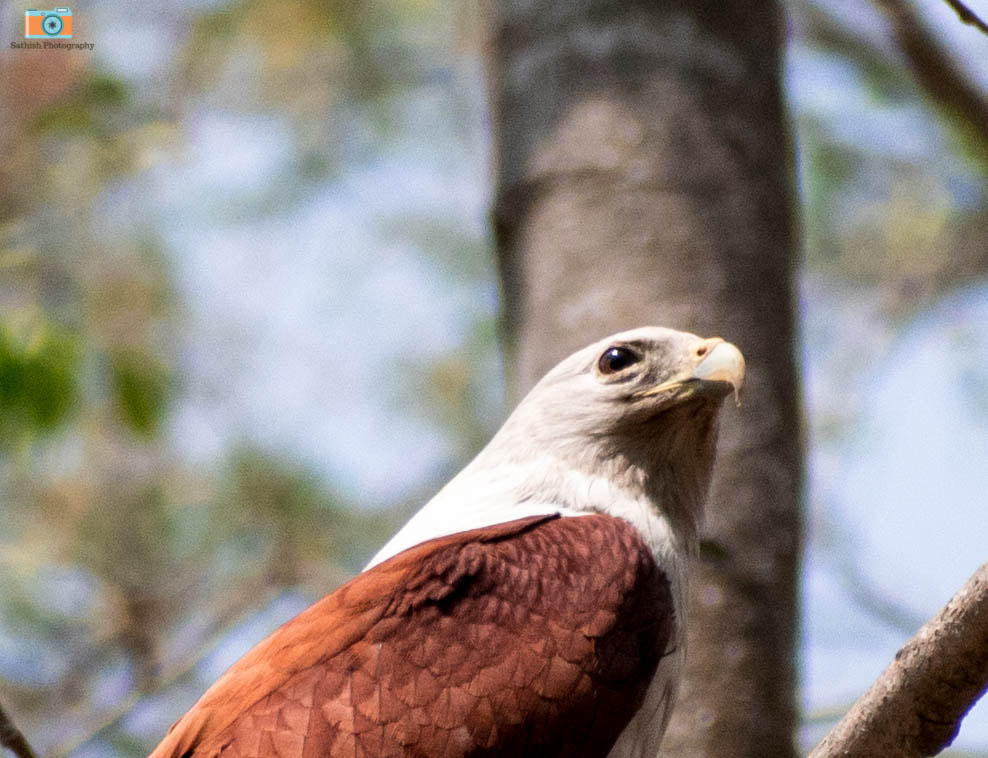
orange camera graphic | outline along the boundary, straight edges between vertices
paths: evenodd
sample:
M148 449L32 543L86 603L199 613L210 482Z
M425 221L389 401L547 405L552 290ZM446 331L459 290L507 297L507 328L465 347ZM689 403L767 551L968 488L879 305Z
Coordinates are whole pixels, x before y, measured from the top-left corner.
M25 38L72 38L72 14L70 8L56 8L52 10L25 10Z

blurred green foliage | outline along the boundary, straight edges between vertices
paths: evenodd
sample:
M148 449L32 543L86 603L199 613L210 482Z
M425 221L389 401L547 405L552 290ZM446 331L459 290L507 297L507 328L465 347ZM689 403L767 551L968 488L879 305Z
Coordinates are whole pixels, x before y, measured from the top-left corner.
M105 138L109 137L108 122L112 116L127 104L128 94L126 85L119 79L104 72L96 72L83 78L68 97L41 110L34 118L31 130L41 134L56 134L60 132L77 132L84 135L92 135Z
M34 325L27 334L16 336L9 325L0 323L0 443L6 448L15 443L27 439L31 434L50 432L67 420L76 403L78 395L79 350L77 337L47 320Z
M166 414L172 380L165 366L153 355L144 350L124 349L111 354L109 362L117 409L124 424L140 436L152 438L160 429Z

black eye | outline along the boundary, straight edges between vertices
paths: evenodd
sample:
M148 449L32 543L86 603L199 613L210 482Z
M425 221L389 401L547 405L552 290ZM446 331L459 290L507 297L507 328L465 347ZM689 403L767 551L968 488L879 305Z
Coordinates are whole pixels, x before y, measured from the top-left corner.
M598 362L598 369L603 374L611 374L616 373L638 362L640 358L636 353L625 347L609 347L601 356Z

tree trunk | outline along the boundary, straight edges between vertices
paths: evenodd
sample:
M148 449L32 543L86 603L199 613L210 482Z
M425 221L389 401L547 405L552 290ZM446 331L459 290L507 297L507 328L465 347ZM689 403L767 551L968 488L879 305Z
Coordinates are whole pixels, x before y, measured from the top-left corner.
M692 576L686 679L662 752L671 756L794 756L796 705L794 680L802 459L795 348L792 157L780 91L779 63L781 20L775 2L613 2L606 0L547 4L502 0L491 5L489 61L498 182L495 217L512 391L517 398L566 353L612 332L645 324L663 325L732 340L746 353L749 380L741 413L724 410L719 461L706 517L707 549Z

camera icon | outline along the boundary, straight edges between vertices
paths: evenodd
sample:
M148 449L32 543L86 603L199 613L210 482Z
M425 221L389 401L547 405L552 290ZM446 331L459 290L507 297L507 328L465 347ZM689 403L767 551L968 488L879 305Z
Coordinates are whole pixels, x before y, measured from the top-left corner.
M56 8L52 10L39 10L31 9L25 11L25 38L72 38L72 14L70 8Z

